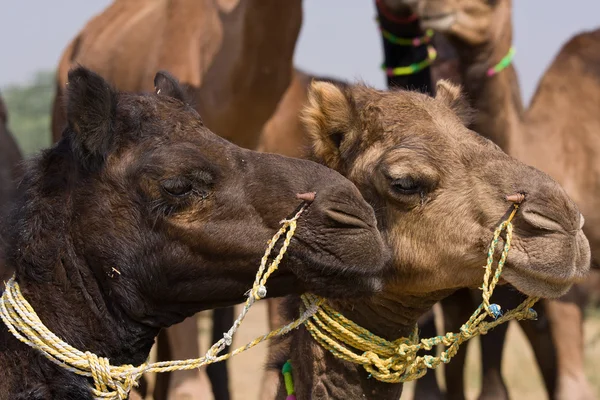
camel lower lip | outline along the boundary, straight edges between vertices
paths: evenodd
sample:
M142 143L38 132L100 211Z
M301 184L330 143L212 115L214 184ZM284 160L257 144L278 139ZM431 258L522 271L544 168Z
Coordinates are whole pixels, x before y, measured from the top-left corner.
M575 283L576 279L559 279L554 276L541 275L525 269L511 268L505 268L502 279L513 286L522 293L526 295L544 298L554 298L559 297L568 291L569 288Z

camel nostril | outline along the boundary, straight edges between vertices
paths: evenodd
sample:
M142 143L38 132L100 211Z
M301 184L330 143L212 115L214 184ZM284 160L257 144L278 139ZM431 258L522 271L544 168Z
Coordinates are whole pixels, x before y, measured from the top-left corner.
M522 203L525 199L525 195L521 193L514 193L516 194L508 195L506 196L506 200L513 203L518 204Z
M524 221L537 228L549 231L554 231L558 232L563 231L568 231L568 229L562 224L556 220L542 213L530 208L524 209L522 214Z
M361 228L368 229L369 225L362 219L352 214L336 209L329 208L325 210L325 214L331 219L336 222L345 226Z
M315 199L316 195L316 192L308 192L306 193L300 193L296 194L296 198L300 200L302 200L308 203L312 203Z

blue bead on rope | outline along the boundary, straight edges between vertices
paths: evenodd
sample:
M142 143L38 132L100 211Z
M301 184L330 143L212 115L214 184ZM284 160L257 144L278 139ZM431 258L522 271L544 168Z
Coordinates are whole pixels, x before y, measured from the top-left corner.
M491 312L495 320L496 319L503 315L501 308L498 304L492 304L488 307Z
M538 315L536 311L532 308L529 308L528 310L530 314L530 318L533 320L537 320L538 319Z

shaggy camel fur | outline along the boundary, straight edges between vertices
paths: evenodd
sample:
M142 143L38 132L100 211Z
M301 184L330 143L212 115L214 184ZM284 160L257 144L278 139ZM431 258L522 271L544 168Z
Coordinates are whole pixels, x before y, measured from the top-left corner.
M155 77L156 94L138 95L114 91L101 77L82 67L70 73L66 108L69 123L59 143L29 162L9 225L7 260L13 266L23 294L47 326L62 339L80 349L110 358L112 364L143 364L159 330L201 310L241 302L253 279L266 242L278 228L281 217L292 214L299 206L295 193L316 192L316 197L301 217L294 237L281 267L268 281L268 296L278 296L310 290L334 297L370 295L381 286L389 253L376 227L375 215L353 184L335 172L312 162L244 150L209 132L195 111L183 101L183 90L171 76L162 72ZM21 343L3 326L0 330L1 399L91 399L90 382L55 365L33 349Z
M0 96L0 221L5 221L9 208L16 190L17 182L21 174L21 162L22 158L20 150L11 133L8 128L8 115L6 107ZM9 278L11 273L5 265L3 253L4 242L0 233L0 281L1 282ZM0 226L0 232L2 232L2 228Z
M57 94L55 98L52 122L53 137L56 142L60 137L65 121L61 98L69 69L78 64L91 68L115 85L117 89L134 92L151 90L152 77L158 69L169 70L193 92L193 103L208 128L239 146L252 149L256 148L262 127L272 114L291 80L293 55L302 20L302 0L183 0L173 1L115 0L107 9L89 21L63 52L57 72ZM198 371L173 372L173 384L168 385L169 374L159 375L155 395L156 400L165 399L158 392L166 393L165 386L170 386L169 399L177 396L199 398L193 391L200 392ZM193 319L166 331L173 358L198 357L195 323ZM216 400L228 400L226 361L208 368ZM214 336L221 336L223 323L231 319L232 309L213 310Z
M458 53L461 76L473 107L479 111L478 117L474 122L474 129L492 139L510 154L525 162L545 171L562 184L581 209L587 220L585 231L592 249L592 265L597 266L600 243L599 191L600 165L597 161L600 150L597 133L600 129L600 120L597 110L600 98L600 30L577 35L564 46L541 80L528 111L523 110L516 72L512 66L492 77L486 76L486 71L506 55L512 43L511 2L507 0L492 3L482 0L456 1L420 0L415 6L425 26L447 34ZM540 306L540 320L536 322L525 321L521 323L530 340L539 363L551 399L595 399L585 375L583 361L583 307L587 302L588 291L581 285L558 301L548 301ZM500 361L506 327L495 331L482 341L485 357L483 387L488 388L482 398L504 399L509 395L501 376ZM448 370L458 369L448 389L452 398L464 398L461 363L454 363ZM503 293L506 302L516 302L513 294Z
M329 83L317 82L313 84L305 117L316 158L350 178L376 211L378 226L393 252L394 277L381 294L360 302L332 301L333 305L345 315L375 333L389 339L408 335L419 317L435 303L459 287L474 287L480 285L491 231L506 214L505 195L517 192L527 193L527 198L516 221L513 247L503 278L524 293L546 297L556 297L565 293L576 280L581 278L589 269L589 246L581 228L583 221L577 208L561 187L546 175L509 157L489 141L466 128L464 117L468 108L460 97L458 88L440 80L435 99L419 93L399 91L382 92L360 86L339 88ZM398 399L402 384L389 384L370 379L362 367L343 362L318 346L304 329L300 327L286 341L288 350L270 361L278 366L291 357L298 399L357 398ZM281 384L277 398L285 399L285 391Z

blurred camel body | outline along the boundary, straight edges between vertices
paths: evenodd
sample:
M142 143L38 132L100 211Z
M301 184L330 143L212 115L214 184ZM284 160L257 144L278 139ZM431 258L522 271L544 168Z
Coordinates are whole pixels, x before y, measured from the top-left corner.
M116 0L100 14L93 18L71 42L64 51L58 67L57 80L57 93L54 103L52 123L53 139L58 140L65 122L62 95L69 69L78 64L91 68L113 84L117 89L125 91L150 91L153 74L162 69L170 71L186 86L207 127L221 136L242 147L256 148L263 125L271 115L291 80L293 52L302 20L301 0L188 0L170 1ZM180 359L198 357L196 322L192 319L168 329L170 351L159 351L163 355ZM180 395L198 399L203 398L202 386L197 371L174 373L169 399ZM220 363L208 368L216 400L229 399L226 363ZM231 314L231 308L214 310L215 330L213 337L222 335L223 324L227 325ZM158 399L168 395L167 384L161 380L169 378L162 374L155 392Z
M557 180L577 203L586 219L584 228L592 249L592 264L597 267L600 260L600 166L598 162L600 150L600 115L597 110L600 102L600 30L578 34L565 44L542 78L528 111L523 109L516 73L512 65L490 77L487 71L507 55L512 44L511 1L504 0L491 4L484 0L454 1L433 1L421 0L414 3L424 27L445 33L457 51L461 78L472 105L478 112L473 125L475 130L492 139L510 154L527 163L543 170ZM583 309L589 294L589 287L577 284L567 295L557 301L545 301L539 305L540 321L520 323L532 345L540 366L551 399L595 399L585 375L583 360ZM500 364L502 347L506 332L505 327L493 331L482 339L482 352L485 359L483 385L487 390L481 394L481 399L508 399L508 391L502 380ZM464 398L463 365L458 360L447 367L448 398ZM456 311L445 318L451 330L459 328L467 307L450 304L454 299L445 299L445 309ZM516 300L514 292L497 293L508 309ZM468 295L461 297L468 300Z

